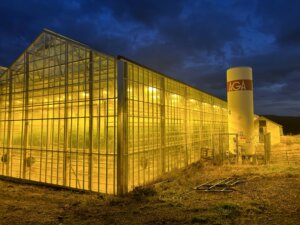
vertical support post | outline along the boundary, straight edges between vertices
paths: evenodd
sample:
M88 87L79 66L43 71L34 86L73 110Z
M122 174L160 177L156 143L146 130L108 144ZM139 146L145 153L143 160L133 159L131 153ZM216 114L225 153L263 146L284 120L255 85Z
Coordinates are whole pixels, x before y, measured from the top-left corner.
M225 152L224 154L223 144L222 135L223 134L219 133L219 142L218 146L219 148L219 152L221 155L221 165L225 164L224 163L224 158Z
M88 177L88 186L89 190L92 190L92 171L93 165L92 161L93 143L93 53L90 49L89 56L89 158Z
M12 122L12 74L11 69L8 69L9 83L9 100L8 115L8 119L7 136L7 148L6 155L7 159L6 168L6 175L9 176L9 170L11 163L11 155L12 137L12 128L11 130Z
M118 59L117 63L118 89L118 107L117 142L117 195L121 195L128 192L128 148L127 144L128 130L128 124L127 120L128 114L128 107L127 90L128 86L127 73L127 63Z
M271 145L271 137L270 133L268 133L264 135L264 142L265 158L265 164L267 164L268 165L270 161ZM289 163L288 156L286 153L286 158L289 165Z
M237 159L237 164L241 164L242 162L241 153L239 149L238 136L238 134L235 134L236 144Z
M184 138L185 142L185 155L184 159L185 159L184 164L185 168L188 164L188 124L189 120L188 122L187 107L187 100L188 102L187 95L187 87L185 87L184 94L184 126L185 140Z
M200 138L200 155L199 159L202 159L204 156L203 152L206 152L206 158L208 155L208 151L206 150L204 150L203 139L203 130L204 130L203 126L204 122L203 123L204 118L204 114L203 110L204 112L203 105L203 95L201 92L201 97L200 104L201 102L200 112L200 116L199 114L200 120L199 136Z
M240 164L240 158L239 160L240 155L238 143L238 134L233 134L235 137L235 142L236 156L236 163L239 164ZM231 136L230 132L228 136L229 136L228 142L229 146L230 149L230 142L229 144L230 140L230 134Z
M29 99L29 92L28 94L29 86L29 54L27 51L25 54L25 72L24 76L25 86L23 106L24 110L24 123L23 141L22 145L23 149L23 157L22 155L23 163L22 176L25 180L26 176L26 162L28 143L28 132L29 124L28 117L29 111L28 113Z
M64 70L65 76L65 98L64 105L65 103L64 110L64 140L63 159L63 185L66 186L67 182L67 159L68 141L68 113L69 109L68 104L68 81L69 77L68 72L68 44L66 41L65 52L65 72Z
M213 134L211 135L212 139L211 137L212 147L212 153L213 163L215 164L217 160L216 158L215 143L214 139L215 135L216 134Z
M160 96L161 102L161 140L160 157L161 174L165 173L165 133L166 135L165 128L165 78L163 77L161 77L161 98Z

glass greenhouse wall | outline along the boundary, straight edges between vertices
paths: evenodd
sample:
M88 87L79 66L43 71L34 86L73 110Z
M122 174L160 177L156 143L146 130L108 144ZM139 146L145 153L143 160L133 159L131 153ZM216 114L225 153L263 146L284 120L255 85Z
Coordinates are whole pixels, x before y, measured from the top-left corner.
M0 77L7 69L7 68L0 66Z
M124 85L124 113L123 117L124 123L123 142L124 150L122 158L125 158L127 168L123 170L128 172L122 175L127 177L125 186L130 190L137 186L143 185L154 180L163 173L171 171L177 168L181 168L186 166L201 159L201 153L206 149L212 149L212 137L214 134L227 133L227 103L217 98L200 91L187 85L146 68L122 57L120 59L123 63Z
M91 50L84 46L45 30L7 71L1 76L0 131L0 152L1 156L0 171L2 175L58 185L107 193L116 193L116 153L117 95L116 68L115 59Z
M73 188L113 194L121 194L154 180L162 174L200 160L204 149L212 149L212 138L214 134L227 133L227 106L226 102L121 57L117 59L93 50L87 46L47 30L46 29L0 77L0 175Z

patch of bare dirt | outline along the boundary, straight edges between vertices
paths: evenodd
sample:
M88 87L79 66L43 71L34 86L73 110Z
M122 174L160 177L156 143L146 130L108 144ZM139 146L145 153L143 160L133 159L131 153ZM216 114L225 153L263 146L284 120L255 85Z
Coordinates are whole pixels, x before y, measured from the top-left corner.
M177 170L161 178L159 182L154 183L142 188L138 188L123 197L110 196L93 193L81 193L64 190L57 190L52 188L21 184L5 181L0 181L0 197L1 201L0 208L0 224L126 224L165 224L252 224L299 224L300 218L300 166L246 166L224 166L220 167L196 163L183 170ZM236 191L226 193L212 192L214 193L193 190L193 187L212 179L228 177L234 175L244 177L245 182L235 186Z

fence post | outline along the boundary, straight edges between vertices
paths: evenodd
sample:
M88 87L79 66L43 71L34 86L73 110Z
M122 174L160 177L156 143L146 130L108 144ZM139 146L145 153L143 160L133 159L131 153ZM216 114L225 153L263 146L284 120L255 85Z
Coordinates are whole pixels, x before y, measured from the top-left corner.
M271 151L271 137L270 133L266 133L268 134L265 134L264 139L264 143L265 159L265 164L269 164L270 163Z

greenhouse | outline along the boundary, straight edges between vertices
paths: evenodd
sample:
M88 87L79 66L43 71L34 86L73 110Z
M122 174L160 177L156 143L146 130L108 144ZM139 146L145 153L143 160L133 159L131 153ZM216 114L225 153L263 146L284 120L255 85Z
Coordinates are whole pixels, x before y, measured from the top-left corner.
M0 66L0 77L1 75L1 74L5 72L7 68Z
M228 132L227 121L227 103L224 101L123 57L113 57L96 51L85 45L45 29L10 67L0 71L0 175L55 185L112 194L122 194L156 179L162 174L188 165L201 159L205 149L212 149L214 135Z

